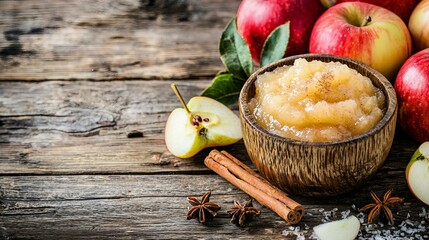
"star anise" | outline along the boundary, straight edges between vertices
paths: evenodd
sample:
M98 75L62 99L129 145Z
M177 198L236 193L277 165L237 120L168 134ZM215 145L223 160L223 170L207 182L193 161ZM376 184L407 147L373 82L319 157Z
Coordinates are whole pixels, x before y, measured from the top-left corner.
M202 196L202 200L200 201L195 197L191 196L187 197L188 201L192 206L193 207L188 208L188 212L186 216L188 220L192 218L196 215L198 215L199 221L204 224L207 220L212 218L216 216L218 211L222 208L221 207L213 202L209 202L209 197L210 199L211 192L207 192Z
M369 223L373 223L375 219L379 218L381 211L387 219L389 223L393 225L394 221L393 217L392 210L396 208L403 202L403 198L397 197L392 197L392 189L389 189L385 194L383 198L383 202L372 190L370 192L371 196L375 203L371 203L366 205L360 209L361 212L365 212L369 210L370 210L369 214L368 215L368 221Z
M234 201L234 205L231 209L231 210L226 211L232 216L231 221L231 223L237 224L240 226L244 226L246 223L248 221L254 216L260 215L260 210L259 210L254 207L253 208L252 200L245 202L242 206L239 201Z

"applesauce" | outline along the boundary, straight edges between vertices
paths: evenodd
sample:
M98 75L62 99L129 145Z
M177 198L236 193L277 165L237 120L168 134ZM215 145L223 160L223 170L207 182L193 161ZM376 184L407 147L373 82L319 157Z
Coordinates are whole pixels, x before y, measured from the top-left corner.
M375 87L370 79L344 64L337 62L308 61L304 59L297 59L292 66L286 66L280 67L271 72L267 72L258 76L255 82L255 96L249 101L249 108L258 123L270 132L280 136L297 140L313 142L326 142L343 140L360 134L372 128L382 119L385 102L385 97L381 90Z

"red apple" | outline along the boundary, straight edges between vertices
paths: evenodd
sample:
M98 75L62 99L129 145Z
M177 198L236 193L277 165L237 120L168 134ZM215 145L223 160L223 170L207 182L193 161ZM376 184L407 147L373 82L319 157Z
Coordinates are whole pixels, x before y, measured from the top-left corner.
M419 2L421 0L330 0L331 2L333 1L337 3L338 4L344 2L359 1L368 3L383 7L393 12L399 16L405 23L407 23L413 10Z
M259 64L260 60L260 55L265 41L270 33L277 27L289 21L290 21L290 36L288 46L285 55L293 55L308 52L308 48L309 40L312 28L317 19L323 12L323 8L319 0L243 0L238 8L237 17L237 25L238 31L242 36L249 46L253 61Z
M413 47L416 52L424 49L429 47L429 0L424 0L419 3L412 13L408 25L408 27L413 40Z
M360 2L346 2L334 6L328 9L317 21L312 31L309 49L310 53L317 53L330 54L348 57L362 62L370 66L381 73L393 82L398 71L407 58L412 54L412 43L410 35L406 25L396 14L384 8L371 4Z
M398 120L399 124L403 130L416 140L420 142L429 141L429 49L425 49L415 54L408 59L401 68L395 82L394 87L397 94L398 104Z

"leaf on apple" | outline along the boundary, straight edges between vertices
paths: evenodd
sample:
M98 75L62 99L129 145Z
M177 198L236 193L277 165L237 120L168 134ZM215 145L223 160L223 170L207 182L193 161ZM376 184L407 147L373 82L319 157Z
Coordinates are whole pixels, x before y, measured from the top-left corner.
M290 23L289 21L284 24L279 26L270 33L265 42L261 54L261 67L269 64L282 58L286 51L289 39L290 33Z
M233 74L229 73L221 73L215 77L212 81L211 85L203 91L204 92L200 95L212 98L226 105L232 104L237 102L242 86L244 85L244 81L236 78Z
M247 44L238 32L236 25L236 18L234 17L229 23L224 31L221 36L219 47L220 57L223 63L231 74L233 74L235 77L244 81L252 74L253 70L253 64L249 48Z

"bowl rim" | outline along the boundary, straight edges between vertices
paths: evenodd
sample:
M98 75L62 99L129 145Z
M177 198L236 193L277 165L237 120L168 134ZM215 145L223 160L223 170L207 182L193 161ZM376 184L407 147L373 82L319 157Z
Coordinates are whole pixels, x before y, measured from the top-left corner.
M323 147L334 145L340 145L361 140L373 135L382 130L395 115L397 111L397 99L395 91L389 80L383 75L369 66L359 61L350 58L328 54L308 54L293 55L279 60L260 68L251 75L246 81L240 92L239 99L240 116L254 129L261 133L279 141L284 141L290 144ZM249 110L247 99L250 87L253 85L259 75L273 70L279 67L287 65L292 61L292 63L299 58L303 58L307 60L319 60L323 61L328 59L331 61L336 61L345 64L359 72L360 74L365 75L361 72L365 71L374 76L379 81L381 86L380 90L382 90L386 100L387 108L382 119L372 128L362 133L349 138L343 139L338 141L326 142L314 142L298 140L283 137L269 132L257 123L253 115ZM374 81L367 75L366 76L374 83ZM361 70L355 68L357 67L361 68Z

